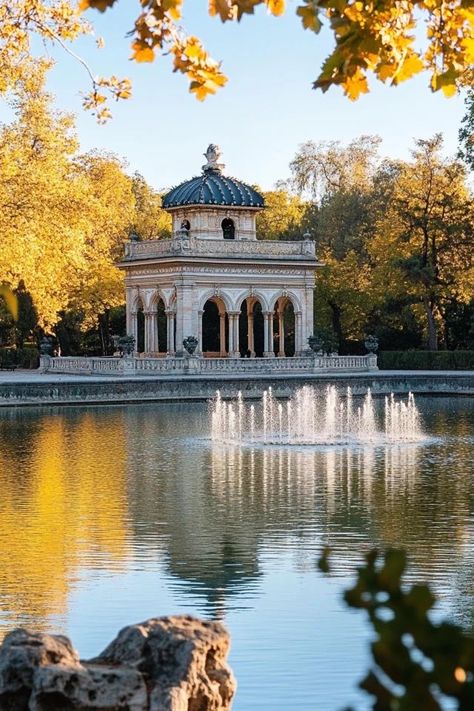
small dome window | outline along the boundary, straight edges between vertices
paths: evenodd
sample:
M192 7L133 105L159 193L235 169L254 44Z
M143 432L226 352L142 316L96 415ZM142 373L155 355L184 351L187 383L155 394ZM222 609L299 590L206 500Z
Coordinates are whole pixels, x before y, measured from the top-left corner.
M235 239L235 225L233 220L229 218L225 218L222 222L221 225L223 233L223 239Z
M190 223L190 221L186 219L184 219L181 223L181 229L184 230L189 231L191 226Z

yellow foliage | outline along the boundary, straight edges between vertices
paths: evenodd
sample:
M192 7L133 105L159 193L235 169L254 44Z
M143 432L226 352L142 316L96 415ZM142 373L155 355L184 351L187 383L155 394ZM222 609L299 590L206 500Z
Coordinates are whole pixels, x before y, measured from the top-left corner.
M474 45L474 13L471 2L466 0L381 0L365 2L358 0L301 0L296 10L304 29L318 33L325 21L334 36L334 45L313 86L326 91L330 86L339 85L352 101L368 91L367 77L371 72L378 80L396 85L426 70L430 75L430 85L433 91L442 90L447 96L473 84ZM78 5L72 0L0 0L0 94L9 91L19 81L26 81L32 66L50 61L34 57L31 45L31 34L37 34L43 42L56 42L69 52L67 43L93 31L91 24L83 19L82 12L95 9L104 12L120 0L81 0ZM173 69L187 76L190 90L200 101L226 84L227 79L219 63L210 57L198 38L188 35L178 23L182 16L184 0L140 0L141 11L134 22L131 58L138 62L152 62L160 54L173 56ZM286 0L208 0L208 11L211 16L218 16L224 22L241 20L243 16L253 14L257 6L265 6L270 14L280 17L286 10ZM107 97L126 100L131 94L129 83L127 89L114 80L96 80L94 73L86 66L93 89L85 96L84 107L93 111L100 121L106 120L111 111L99 105L105 95L97 92L98 85L106 89ZM425 29L426 41L417 43L420 33L416 29ZM440 84L439 76L445 77Z
M32 297L39 316L40 325L50 331L57 322L61 311L73 308L84 314L84 327L92 325L99 314L123 302L123 278L115 263L122 256L124 243L133 224L138 223L137 210L147 212L149 199L142 191L140 207L134 192L134 181L126 174L124 166L114 156L95 154L77 156L78 147L71 117L52 112L49 105L50 99L43 91L38 77L38 88L18 100L18 117L15 122L0 129L0 283L8 283L14 290L22 280ZM161 209L154 204L154 211L149 217L158 219Z

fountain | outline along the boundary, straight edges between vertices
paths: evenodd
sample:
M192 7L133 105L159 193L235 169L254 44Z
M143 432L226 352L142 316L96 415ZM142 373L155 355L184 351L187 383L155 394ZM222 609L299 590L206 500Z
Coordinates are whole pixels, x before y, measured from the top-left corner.
M419 441L423 438L418 410L412 393L408 394L407 402L396 400L393 394L385 398L383 422L379 424L370 388L359 406L355 404L351 387L341 397L335 386L330 386L323 392L310 386L303 386L286 403L280 402L274 397L271 387L265 391L259 405L245 403L240 391L235 401L225 402L218 391L211 407L211 437L213 441L239 445L249 443L257 443L267 445L329 445L352 444L384 444Z

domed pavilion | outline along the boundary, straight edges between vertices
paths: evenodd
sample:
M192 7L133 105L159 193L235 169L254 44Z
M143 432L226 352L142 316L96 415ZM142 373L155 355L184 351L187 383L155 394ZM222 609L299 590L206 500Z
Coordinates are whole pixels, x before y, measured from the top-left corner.
M173 217L173 238L168 240L132 241L126 245L125 259L119 265L125 272L127 323L127 333L134 336L137 353L151 357L184 355L183 340L190 336L197 338L196 355L204 357L253 358L289 357L303 354L308 348L307 340L313 331L313 293L317 263L313 242L307 239L292 242L256 240L256 217L265 207L263 196L252 187L225 174L218 147L211 143L205 154L206 162L200 175L187 180L169 191L163 200L163 206Z

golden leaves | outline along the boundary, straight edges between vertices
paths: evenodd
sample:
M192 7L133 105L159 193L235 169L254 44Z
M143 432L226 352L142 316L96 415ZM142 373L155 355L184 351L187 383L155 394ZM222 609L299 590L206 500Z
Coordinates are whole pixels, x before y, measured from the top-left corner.
M132 43L132 51L133 49L132 59L138 62L153 62L155 58L155 54L152 48L147 45L144 41L137 40Z
M334 46L313 86L326 91L330 86L339 85L348 97L354 99L368 91L368 75L373 74L378 80L396 85L424 71L430 72L430 88L451 95L464 86L471 86L474 81L474 0L340 0L300 0L296 12L304 28L318 34L325 19L334 37ZM6 91L28 75L28 70L22 70L32 59L30 49L30 33L35 32L44 40L56 41L69 51L64 43L93 30L81 17L80 12L93 9L103 12L117 4L118 0L81 0L77 7L72 0L18 0L14 4L0 0L0 92ZM141 11L134 24L132 44L132 60L148 64L161 54L173 56L173 68L188 77L190 90L200 101L224 86L227 80L218 62L211 57L198 39L188 35L178 23L182 15L184 0L140 0ZM243 16L253 14L256 7L262 5L274 16L281 16L286 10L286 0L208 0L208 14L221 18L221 22L240 21ZM84 105L94 109L97 86L92 73L79 57L89 72L93 89ZM129 97L130 91L115 91L112 85L109 89L114 99ZM426 43L418 48L419 33L416 28L426 28Z
M343 85L345 95L352 101L358 99L361 93L368 93L369 91L367 80L363 73L359 70L356 70L353 75L346 78L342 85Z
M285 0L266 0L267 7L269 12L275 16L281 16L285 11L286 4Z

